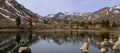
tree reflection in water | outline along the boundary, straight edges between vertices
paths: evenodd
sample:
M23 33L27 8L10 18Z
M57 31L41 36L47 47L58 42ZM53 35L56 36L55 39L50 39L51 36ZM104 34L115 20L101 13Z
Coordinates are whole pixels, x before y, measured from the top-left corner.
M58 45L70 44L77 45L75 44L80 45L80 42L88 41L89 40L91 45L93 45L93 46L98 48L96 49L100 49L100 47L99 43L103 41L104 39L108 39L108 40L112 38L113 39L114 39L118 38L111 33L115 33L113 32L89 32L73 31L65 31L67 32L63 31L47 32L34 32L31 31L27 32L0 32L0 53L2 52L3 53L14 52L19 48L15 48L20 46L17 45L22 44L24 46L29 46L27 47L31 46L36 43L42 41L42 40L47 41L50 43L51 43L51 41ZM17 43L19 44L16 44Z
M21 37L19 33L17 33L16 37L16 41L18 45L19 44L21 39Z
M33 34L30 30L29 34L29 38L28 36L29 41L32 41L32 36Z

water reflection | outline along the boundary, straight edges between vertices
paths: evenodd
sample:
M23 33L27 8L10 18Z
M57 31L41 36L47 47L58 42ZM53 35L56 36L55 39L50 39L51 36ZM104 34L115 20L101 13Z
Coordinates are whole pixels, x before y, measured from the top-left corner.
M44 53L81 53L80 48L79 50L80 46L84 43L82 42L89 42L90 46L89 44L90 47L89 48L90 53L97 53L101 51L99 51L100 49L100 43L105 39L109 40L111 39L115 40L113 41L116 42L118 37L119 36L115 36L113 32L84 32L74 31L70 31L64 32L66 31L52 32L34 32L30 31L28 32L0 32L0 53L16 53L19 47L22 46L27 46L31 48L32 49L32 53L41 53L39 52ZM107 53L115 53L110 51L112 51L112 45L110 45L108 46L109 50L108 48ZM116 53L120 51L118 51L116 52L115 50Z
M20 43L21 37L19 33L17 33L16 38L16 43L19 44Z

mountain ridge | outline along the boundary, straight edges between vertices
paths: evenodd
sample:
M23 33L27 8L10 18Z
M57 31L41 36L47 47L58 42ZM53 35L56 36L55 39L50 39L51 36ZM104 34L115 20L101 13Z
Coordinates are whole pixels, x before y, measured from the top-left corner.
M120 21L120 17L119 19L120 15L120 5L115 5L117 6L110 7L106 7L99 10L93 13L91 16L93 20L91 21L97 22L101 22L103 20L107 20L111 22L114 22L119 23Z
M28 23L28 20L31 19L32 19L33 24L43 23L41 22L43 22L42 17L42 16L37 15L39 14L34 13L28 9L26 9L23 5L19 4L16 0L0 0L0 5L1 3L0 8L0 24L3 26L0 26L0 28L5 28L3 27L7 28L16 27L15 20L18 16L20 17L22 24L22 25L26 25L27 27ZM9 22L9 26L8 24ZM3 23L5 24L2 24Z

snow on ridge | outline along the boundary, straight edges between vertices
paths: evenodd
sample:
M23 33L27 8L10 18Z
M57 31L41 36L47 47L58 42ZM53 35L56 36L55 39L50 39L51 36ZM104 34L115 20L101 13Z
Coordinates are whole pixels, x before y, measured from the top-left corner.
M12 3L9 2L12 0L5 0L5 3L11 7L16 11L19 13L22 13L14 7Z
M114 8L110 8L109 12L110 10L110 13L113 9Z
M10 16L5 15L1 13L0 12L1 15L10 20L15 21L15 19L10 18Z
M120 9L120 5L117 5L113 8L117 9Z
M38 20L42 22L44 21L39 18Z
M112 12L116 13L114 14L119 14L120 12L120 5L116 5L116 6L111 7L109 11Z
M8 1L12 1L10 0L4 0L6 1L4 2L10 6L12 6L12 4Z
M26 18L26 17L19 14L19 13L15 13L22 18Z
M30 16L29 16L24 12L22 13L28 18L30 18Z
M117 14L120 13L120 11L116 10L113 12Z
M0 9L8 13L12 13L11 12L4 8L1 8L0 6Z
M21 13L21 12L12 6L11 6L13 9L19 13Z
M44 17L50 18L55 16L55 14L49 14L46 16Z

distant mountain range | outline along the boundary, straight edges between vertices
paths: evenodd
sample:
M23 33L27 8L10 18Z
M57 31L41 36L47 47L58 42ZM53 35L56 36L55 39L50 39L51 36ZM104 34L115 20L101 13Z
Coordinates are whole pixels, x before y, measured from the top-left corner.
M16 21L15 19L19 16L22 21L22 25L24 26L28 26L28 23L29 19L33 19L32 20L33 23L32 23L34 26L47 23L53 24L54 23L69 23L77 21L81 22L82 21L86 21L97 22L101 22L103 20L109 20L110 22L114 22L119 23L120 21L120 5L118 5L111 7L106 7L99 10L95 12L82 13L76 12L71 13L67 12L59 12L56 14L49 14L44 17L32 12L28 9L26 9L23 5L19 4L16 0L0 0L0 28L8 27L9 28L16 27Z
M85 21L90 20L90 17L89 16L93 13L83 13L75 12L71 13L65 12L66 13L60 12L56 14L50 14L44 17L46 18L43 20L50 21L52 23L56 23L65 22L66 23L78 21Z
M46 16L45 20L53 22L54 19L54 23L56 21L57 22L61 20L62 21L70 21L68 22L77 21L86 21L97 22L101 22L103 20L107 20L111 22L114 22L119 23L120 21L120 5L115 5L117 6L109 7L105 7L95 12L87 13L80 13L76 12L72 13L67 13L69 12L64 13L60 12L56 14L50 14Z

